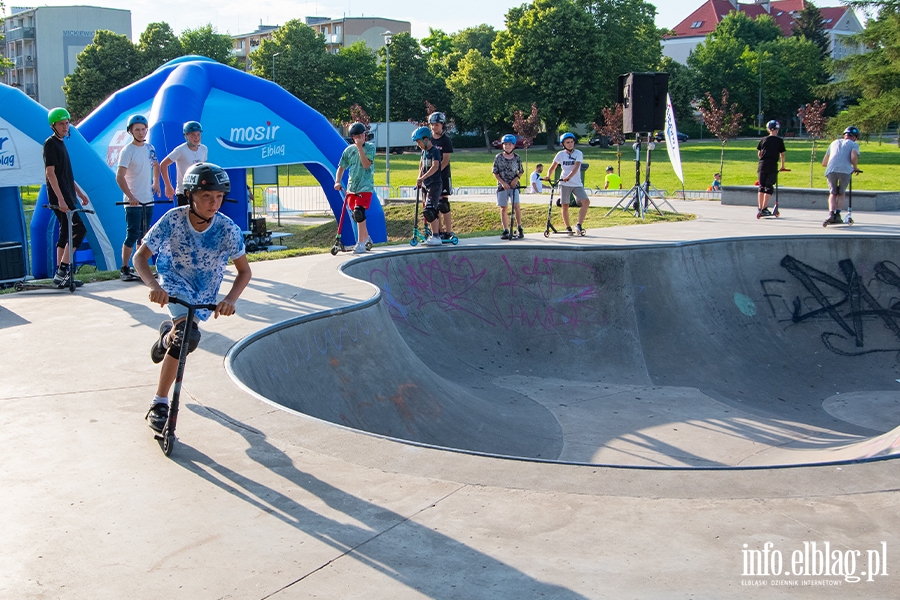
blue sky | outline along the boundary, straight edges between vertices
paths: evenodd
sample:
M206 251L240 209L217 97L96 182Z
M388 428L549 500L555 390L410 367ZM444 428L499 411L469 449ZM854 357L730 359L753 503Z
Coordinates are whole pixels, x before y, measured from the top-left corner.
M309 16L341 17L378 16L411 21L413 35L418 38L427 36L429 27L439 28L449 33L466 27L487 23L499 29L504 27L504 16L510 7L521 5L524 1L496 0L456 0L427 4L417 0L316 0L308 1L286 0L199 0L191 2L179 0L86 0L82 4L116 8L126 8L132 11L133 37L135 41L150 21L166 21L179 35L184 29L195 28L211 22L221 33L237 34L253 31L261 21L266 24L282 24L287 20ZM657 26L672 28L705 0L650 0L657 8ZM81 4L72 0L46 0L36 3L19 0L5 0L8 15L10 5L64 5ZM836 0L817 1L817 6L834 6L840 3ZM422 10L425 6L436 7L426 12Z

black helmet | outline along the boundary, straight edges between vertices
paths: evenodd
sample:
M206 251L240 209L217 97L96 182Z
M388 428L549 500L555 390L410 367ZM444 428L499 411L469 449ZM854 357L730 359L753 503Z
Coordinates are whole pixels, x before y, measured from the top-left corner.
M441 112L432 112L428 119L429 124L437 123L446 124L446 116Z
M848 134L853 136L858 138L860 133L858 128L854 126L850 126L845 129L844 134Z
M354 122L349 129L349 134L351 137L365 133L366 133L367 129L363 123L359 122Z
M214 164L210 163L198 163L191 166L185 173L183 180L183 185L185 193L191 193L197 191L221 191L227 194L231 191L230 179L226 171Z

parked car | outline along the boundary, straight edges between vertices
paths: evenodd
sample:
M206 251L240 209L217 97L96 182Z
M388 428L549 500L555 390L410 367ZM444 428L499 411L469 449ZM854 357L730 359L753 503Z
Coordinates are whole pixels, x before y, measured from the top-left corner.
M676 136L679 143L685 142L689 139L688 135L681 132L676 132ZM662 131L658 131L655 136L655 140L658 142L662 142L665 141L665 133Z
M612 145L611 138L597 134L596 134L589 139L589 145L593 147L599 146L600 147L608 147Z
M515 149L524 149L524 138L516 134L516 140ZM497 149L502 149L501 139L497 139L492 142L491 143L492 148Z

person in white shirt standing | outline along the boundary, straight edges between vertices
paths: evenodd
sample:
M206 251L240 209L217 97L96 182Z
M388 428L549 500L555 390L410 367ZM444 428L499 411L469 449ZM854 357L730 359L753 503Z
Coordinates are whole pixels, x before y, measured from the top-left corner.
M826 223L843 223L840 212L843 206L846 191L850 183L852 175L859 172L858 168L859 146L857 142L859 135L859 129L851 126L845 129L843 139L833 140L821 163L826 167L825 175L829 186L829 205L830 215Z
M189 168L195 164L207 162L208 154L208 147L201 143L202 135L202 125L197 121L189 121L183 124L183 132L186 142L178 146L169 153L160 164L160 168L165 190L165 196L171 200L176 200L178 206L188 205L188 201L183 191L183 181L184 175ZM176 166L176 184L173 188L169 175L169 167L173 162Z
M583 223L586 217L590 202L583 185L581 178L581 166L583 162L583 153L575 148L575 135L568 132L561 135L560 140L563 150L557 153L547 173L552 174L557 167L561 165L561 173L559 183L562 214L567 232L572 233L568 212L568 201L570 195L574 195L576 203L579 207L578 219L575 227L577 235L584 235Z
M141 280L129 264L135 244L139 243L148 229L152 218L154 195L159 195L159 166L155 150L147 141L149 129L146 117L138 114L130 117L127 123L127 131L132 135L133 141L120 152L116 180L124 194L126 223L126 237L122 249L122 263L120 277L123 281Z

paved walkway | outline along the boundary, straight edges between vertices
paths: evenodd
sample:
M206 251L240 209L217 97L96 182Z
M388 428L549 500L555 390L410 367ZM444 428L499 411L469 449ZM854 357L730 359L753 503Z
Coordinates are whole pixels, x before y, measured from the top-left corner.
M897 461L761 471L651 471L542 464L456 454L396 443L287 413L248 394L225 375L222 356L237 340L277 321L370 299L373 289L336 271L343 258L324 255L252 264L255 275L234 316L207 323L200 349L188 361L176 453L165 459L142 418L154 390L157 372L147 355L163 312L148 304L144 286L114 282L91 284L76 292L31 292L0 297L0 340L4 349L0 394L0 423L4 450L0 507L5 518L0 568L0 598L512 598L896 598L896 563L900 526ZM697 221L589 231L587 238L553 238L559 246L648 244L725 237L803 235L896 235L900 230L899 213L858 213L853 228L821 229L822 213L788 212L781 219L755 220L752 210L704 202L672 202L679 211L698 213ZM861 583L848 576L747 576L749 557L787 568L815 549L842 552L832 568L853 569ZM517 244L546 244L538 233ZM462 240L462 244L500 244L499 240ZM375 251L403 252L403 246Z

